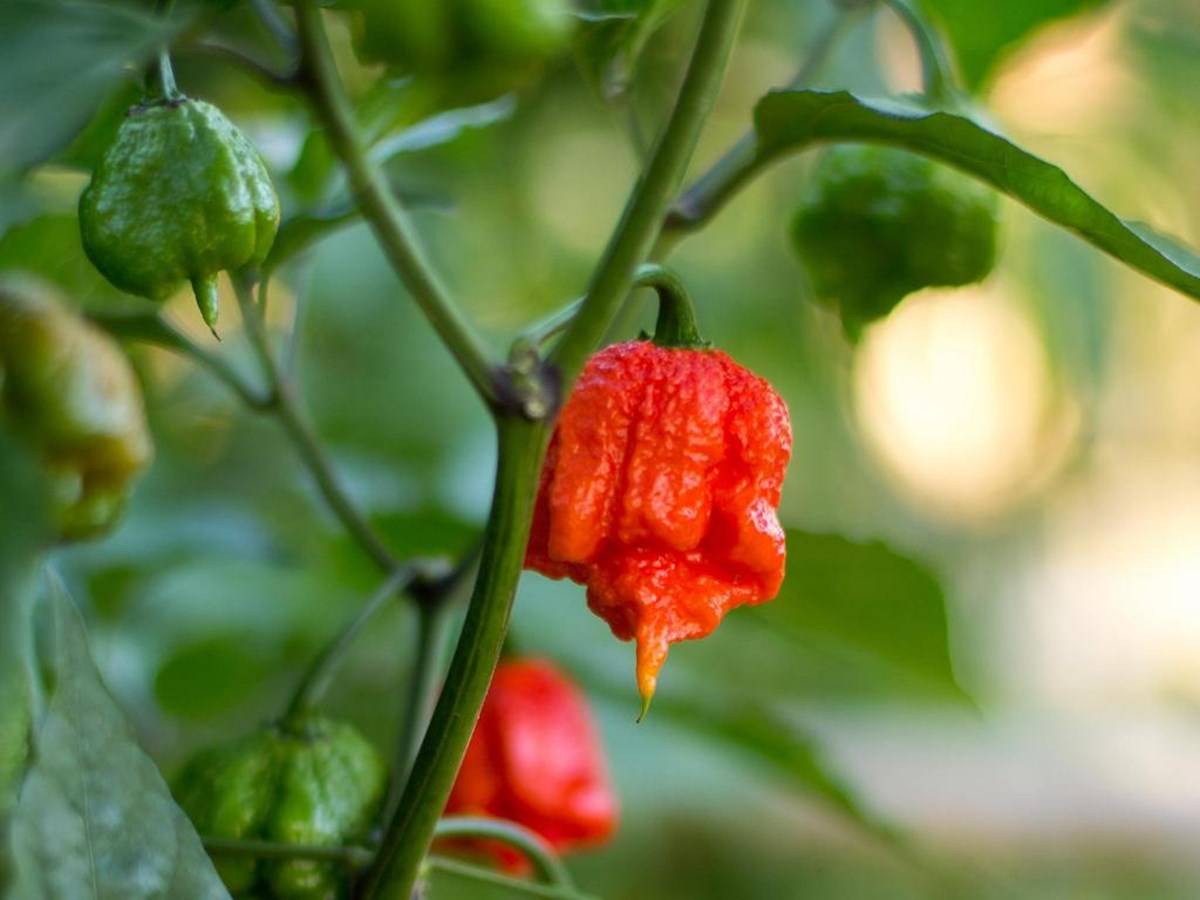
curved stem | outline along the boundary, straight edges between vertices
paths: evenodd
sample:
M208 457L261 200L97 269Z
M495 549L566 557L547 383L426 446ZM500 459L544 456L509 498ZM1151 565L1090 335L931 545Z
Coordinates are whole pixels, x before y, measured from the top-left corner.
M644 287L654 289L658 298L658 312L653 342L661 347L693 349L712 346L700 336L693 303L681 279L672 271L656 263L646 263L638 269L633 282L634 287Z
M936 104L951 100L957 91L952 67L942 39L932 25L916 7L906 0L882 0L902 21L911 34L921 61L923 91L927 99Z
M509 893L517 893L549 900L592 900L592 898L573 890L558 886L544 885L505 875L486 868L438 855L431 855L427 861L428 868L504 889Z
M338 667L366 624L417 577L418 565L410 564L396 570L379 586L337 636L312 662L298 684L284 714L284 721L296 721L311 711L326 691Z
M301 412L291 384L282 371L271 348L259 307L255 304L249 284L236 276L233 281L248 337L265 371L276 400L275 412L329 506L347 530L380 568L390 573L398 567L398 563L352 501L341 484L323 448ZM266 281L259 287L265 303Z
M569 888L574 886L566 867L550 845L539 835L514 823L499 819L473 816L451 816L440 819L435 830L435 839L481 839L501 842L521 852L532 863L536 876L543 882Z
M263 840L243 839L239 840L209 837L202 837L203 848L210 856L247 856L259 859L307 859L316 861L336 863L352 870L360 870L369 865L373 855L369 848L353 846L326 846L291 844Z
M528 539L534 498L551 422L526 420L503 412L497 415L498 467L491 511L485 533L478 578L443 690L395 814L387 824L377 859L364 878L359 897L411 897L421 865L475 725L503 643ZM709 0L679 97L645 172L634 188L624 214L595 273L587 297L554 353L564 389L568 389L604 332L656 238L666 209L681 179L704 121L713 106L746 0Z
M354 114L342 88L319 11L311 0L298 0L295 9L301 52L300 76L333 150L343 164L363 214L391 264L486 404L494 409L497 405L496 371L487 348L453 301L422 250L416 232L378 167L370 159L356 129Z

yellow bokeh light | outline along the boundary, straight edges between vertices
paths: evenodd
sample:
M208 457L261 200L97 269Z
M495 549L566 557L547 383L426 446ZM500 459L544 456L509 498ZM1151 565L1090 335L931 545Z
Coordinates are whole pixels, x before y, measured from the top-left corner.
M855 405L866 444L903 492L925 511L957 521L983 520L1003 513L1030 495L1065 460L1079 417L1054 389L1041 341L1024 315L991 289L970 289L925 293L909 298L891 317L869 328L857 353L854 374Z

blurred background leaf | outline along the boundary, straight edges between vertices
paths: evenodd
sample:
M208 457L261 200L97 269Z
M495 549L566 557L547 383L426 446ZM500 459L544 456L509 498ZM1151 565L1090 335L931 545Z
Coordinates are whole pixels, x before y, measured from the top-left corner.
M968 88L976 91L985 86L988 78L1004 57L1039 28L1058 20L1101 8L1108 0L1011 0L1001 3L980 4L971 0L921 0L922 5L931 12L944 29L952 45Z
M65 147L93 115L108 91L135 67L147 61L159 46L185 24L184 18L160 19L134 4L99 0L8 0L0 10L0 82L6 86L0 97L0 177L41 161Z
M53 623L53 681L44 718L38 724L35 761L26 778L12 825L16 875L15 896L32 900L74 900L85 897L121 896L132 900L170 896L214 900L229 898L189 821L176 805L154 763L138 748L121 714L101 682L88 651L83 622L56 580L52 581L48 606Z

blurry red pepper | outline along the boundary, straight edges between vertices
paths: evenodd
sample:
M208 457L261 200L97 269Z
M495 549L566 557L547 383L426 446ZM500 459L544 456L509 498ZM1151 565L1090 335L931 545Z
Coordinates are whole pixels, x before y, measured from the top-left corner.
M525 565L550 577L566 577L587 586L588 605L621 640L637 640L637 680L645 711L671 643L710 635L730 609L773 599L784 575L785 539L776 512L793 439L786 405L769 384L717 350L705 349L692 331L692 340L665 347L644 339L610 346L592 356L562 411L544 466ZM665 331L661 312L657 342Z
M609 782L603 751L583 694L549 662L533 659L503 661L498 667L446 807L446 814L486 815L513 821L539 834L558 852L605 841L614 830L618 807ZM521 871L526 863L515 850L494 842L477 841L475 847L494 856L507 870Z

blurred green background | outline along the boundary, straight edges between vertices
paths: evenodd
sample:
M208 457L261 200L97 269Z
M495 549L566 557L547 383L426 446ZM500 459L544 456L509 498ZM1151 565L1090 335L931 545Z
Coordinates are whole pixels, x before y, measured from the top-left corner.
M594 699L624 812L613 844L570 859L581 887L607 898L1193 898L1200 895L1200 337L1200 310L1005 201L1001 264L983 286L915 296L850 348L832 317L808 303L804 273L786 245L786 224L812 154L773 168L670 259L692 290L706 335L777 386L790 406L797 443L780 517L793 532L787 584L774 605L734 613L710 640L673 648L651 717L637 726L632 651L586 610L580 587L526 575L517 600L512 637L522 652L548 655L578 676ZM369 594L377 575L328 514L277 425L245 410L211 375L165 352L134 346L159 452L120 529L106 541L61 552L56 563L88 619L97 662L148 749L169 774L189 751L275 715L306 661ZM356 65L341 18L330 16L351 85L391 116L389 170L452 288L497 348L581 291L638 171L629 117L651 132L667 111L694 28L696 4L683 4L649 43L625 107L608 106L570 58L515 93L439 117L423 86ZM295 335L290 354L310 413L348 485L399 554L462 553L486 516L495 458L487 416L386 264L367 228L343 228L277 275L272 324ZM929 0L960 55L964 74L1000 129L1065 170L1110 207L1200 245L1195 85L1200 74L1200 8L1191 0L1018 0L1002 4ZM47 72L11 29L0 27L4 73L41 72L41 113L31 119L13 91L0 105L13 177L0 183L0 268L31 268L61 283L86 308L119 302L81 256L73 209L96 151L137 88L121 69ZM220 105L263 149L282 191L285 215L334 199L343 188L324 165L303 106L205 53L182 49L175 67L184 90ZM755 0L693 170L698 172L745 129L756 97L787 80L833 7L824 0ZM379 618L344 670L328 705L389 747L413 656L414 616L400 608ZM878 94L915 90L919 73L906 32L882 12L853 28L816 83ZM217 38L271 59L271 42L239 6L214 17ZM255 378L231 293L224 296L221 353ZM208 340L186 295L167 314L200 341ZM435 881L433 897L490 896L448 876ZM84 29L65 36L85 48L102 39Z

